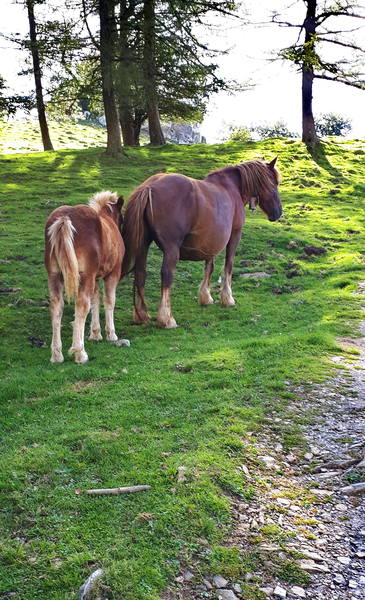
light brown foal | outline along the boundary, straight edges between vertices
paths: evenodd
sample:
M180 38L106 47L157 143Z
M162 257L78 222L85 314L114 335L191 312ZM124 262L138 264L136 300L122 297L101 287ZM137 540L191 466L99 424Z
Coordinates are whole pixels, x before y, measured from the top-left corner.
M62 206L53 211L47 221L45 229L45 263L48 274L48 282L50 294L50 308L52 324L51 362L59 363L63 362L61 334L61 322L63 311L63 288L68 299L75 298L75 318L73 324L73 339L69 354L75 354L75 363L85 363L89 359L84 347L84 332L86 318L91 308L91 324L89 340L102 340L99 317L99 298L98 279L104 279L104 297L106 338L110 341L117 340L114 324L114 312L116 287L120 279L121 265L124 255L124 245L120 231L122 221L121 210L124 199L109 191L103 191L90 198L88 205Z

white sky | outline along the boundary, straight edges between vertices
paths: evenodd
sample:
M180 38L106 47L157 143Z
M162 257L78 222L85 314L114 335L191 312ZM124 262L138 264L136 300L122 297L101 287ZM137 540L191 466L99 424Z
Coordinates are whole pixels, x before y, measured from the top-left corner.
M220 66L222 76L242 82L250 80L256 85L253 90L234 94L220 93L211 98L201 131L209 143L221 139L223 129L227 124L248 125L263 123L273 123L278 120L284 121L290 130L299 132L301 127L301 77L290 64L282 61L270 62L273 51L295 42L298 31L293 28L280 28L274 25L266 27L256 26L243 27L238 21L228 19L219 23L221 31L211 31L202 34L212 47L229 49L228 54L214 58ZM313 94L313 105L315 114L332 112L337 113L352 120L351 137L365 138L365 91L330 82L315 80ZM0 73L11 87L18 92L25 92L32 88L32 79L24 77L17 77L17 73L22 67L22 53L11 47L4 39L0 39ZM25 10L13 0L1 0L2 23L0 27L1 33L10 34L16 32L24 34L28 26ZM278 11L289 4L289 0L245 0L244 5L257 23L267 19L274 7ZM300 0L291 4L291 16L295 22L303 22L304 3ZM349 26L349 19L340 24ZM339 22L336 17L336 30Z

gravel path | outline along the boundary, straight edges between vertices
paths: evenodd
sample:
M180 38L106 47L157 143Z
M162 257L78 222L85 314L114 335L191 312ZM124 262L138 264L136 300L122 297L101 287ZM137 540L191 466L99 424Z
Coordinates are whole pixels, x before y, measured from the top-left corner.
M361 354L333 357L339 371L324 384L309 383L292 390L288 381L288 390L295 392L296 400L287 408L297 415L309 415L311 424L302 426L302 432L308 444L308 450L295 449L285 454L280 441L280 429L291 421L275 417L269 420L268 430L255 446L260 448L256 463L240 466L251 483L256 487L256 499L248 504L233 500L233 515L236 523L228 545L239 547L244 554L257 553L260 557L260 569L246 574L244 582L227 581L218 573L205 574L204 581L193 566L182 572L164 596L164 600L201 599L244 600L248 598L305 598L313 600L365 600L365 490L358 494L359 483L365 482L365 321L360 330L362 337L343 340L343 344L357 349Z

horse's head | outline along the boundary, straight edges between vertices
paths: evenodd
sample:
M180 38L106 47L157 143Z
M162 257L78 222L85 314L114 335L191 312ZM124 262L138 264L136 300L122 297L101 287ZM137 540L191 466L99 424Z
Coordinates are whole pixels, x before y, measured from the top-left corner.
M267 216L270 221L275 221L279 219L282 213L282 209L281 200L278 192L279 178L279 172L275 165L278 158L276 158L269 163L262 161L255 160L239 165L242 181L242 190L244 198L253 211L257 205Z

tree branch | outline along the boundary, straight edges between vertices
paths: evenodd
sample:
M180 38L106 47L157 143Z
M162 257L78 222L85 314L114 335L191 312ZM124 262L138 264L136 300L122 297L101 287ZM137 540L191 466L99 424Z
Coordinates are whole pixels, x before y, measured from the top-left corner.
M320 74L314 74L314 78L318 79L322 79L335 82L341 83L358 89L365 90L365 81L356 82L356 81L352 82L343 78L344 77L331 77L326 75Z
M355 50L365 53L365 49L350 43L341 42L341 41L323 38L319 36L318 35L317 40L327 43L330 43Z

